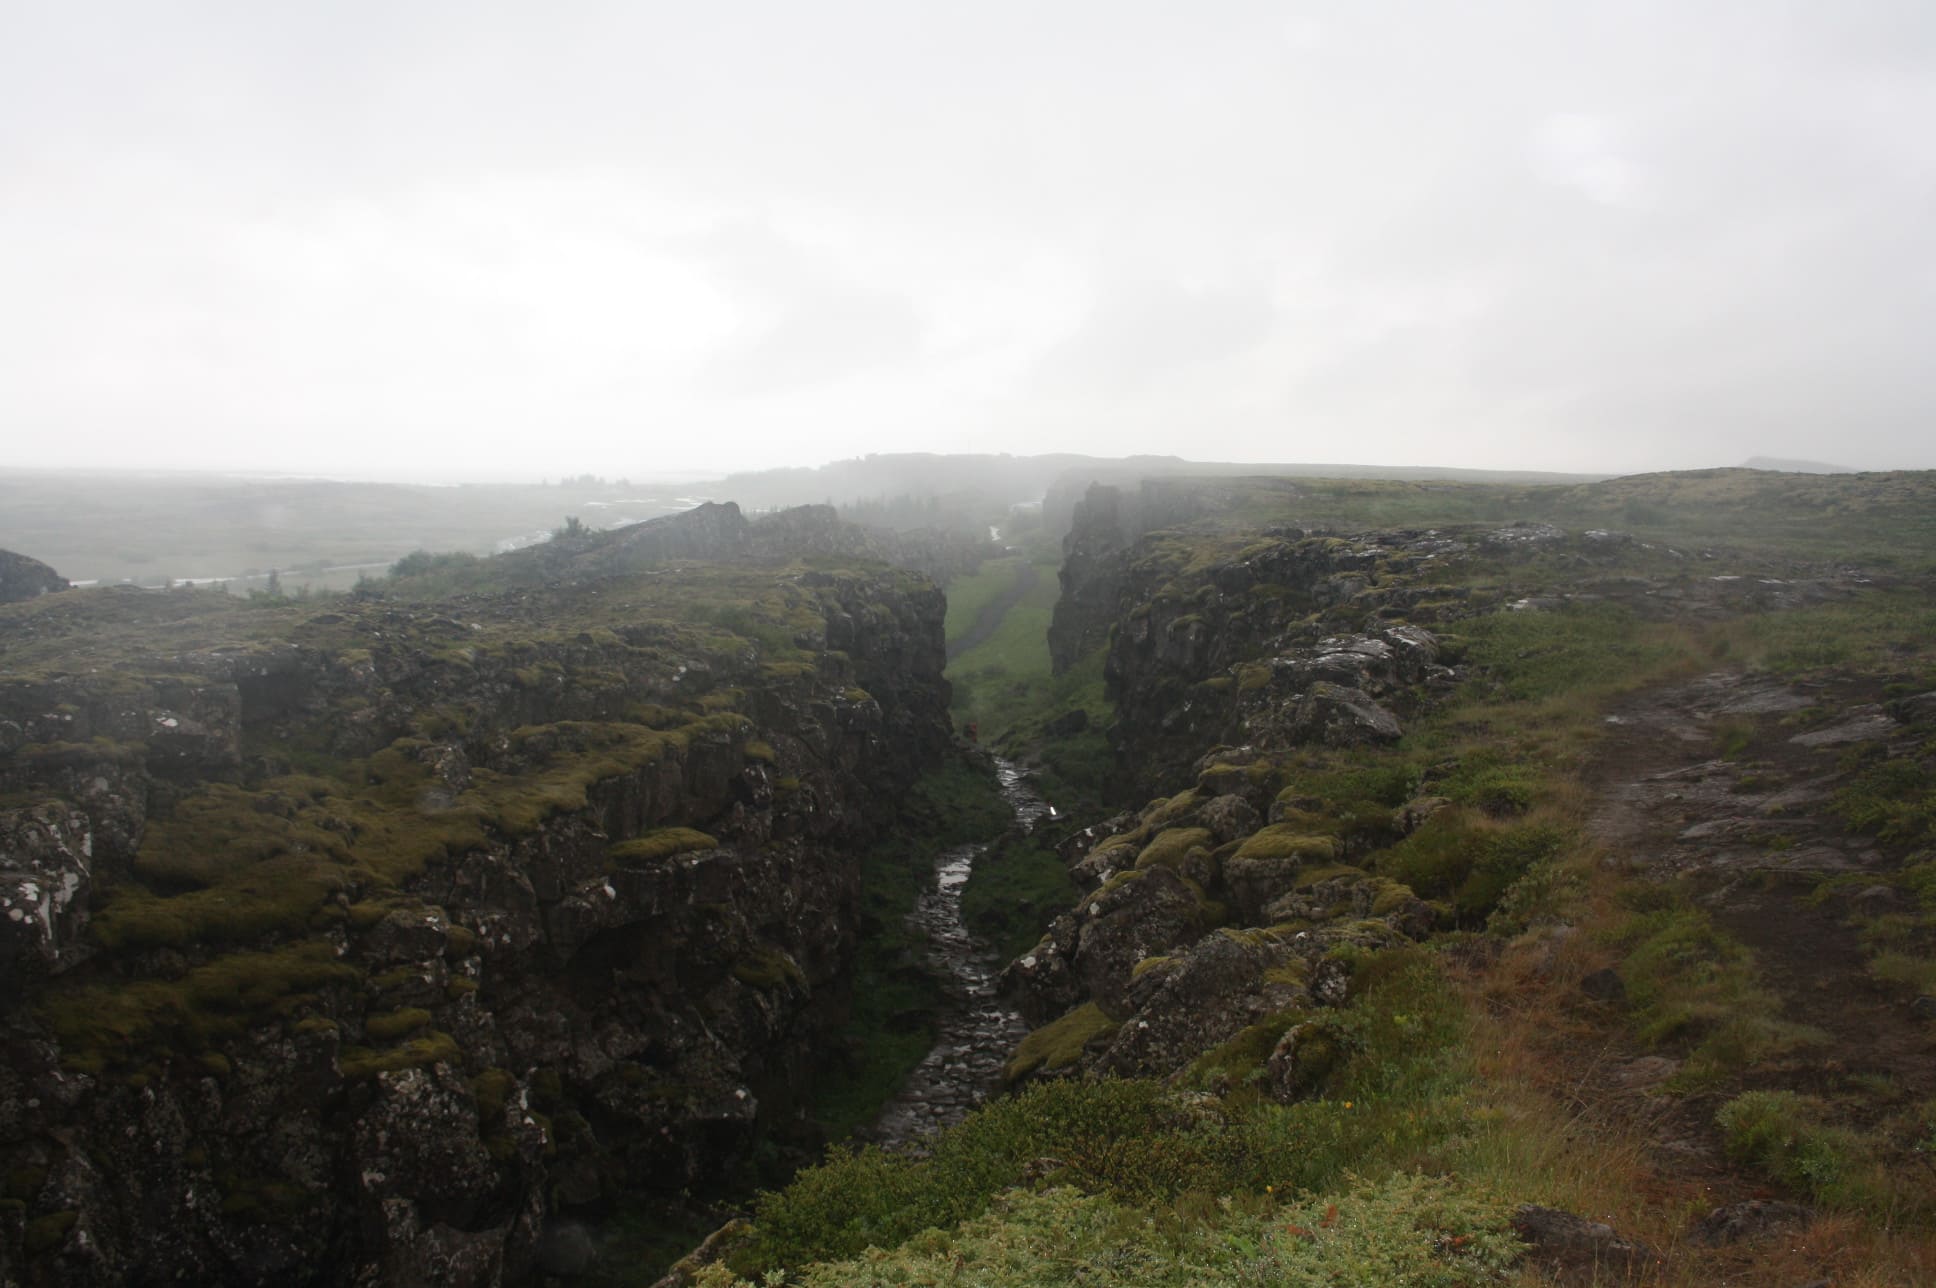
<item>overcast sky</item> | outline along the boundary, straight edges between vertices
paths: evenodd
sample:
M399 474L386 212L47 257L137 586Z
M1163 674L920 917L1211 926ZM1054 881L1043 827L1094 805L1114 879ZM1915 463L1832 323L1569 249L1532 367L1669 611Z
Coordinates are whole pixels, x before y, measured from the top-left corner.
M1619 471L1727 464L1761 453L1876 467L1936 467L1936 4L1923 0L1502 0L1498 2L896 2L199 3L0 0L0 465L161 464L419 477L722 469L900 450L1045 452Z

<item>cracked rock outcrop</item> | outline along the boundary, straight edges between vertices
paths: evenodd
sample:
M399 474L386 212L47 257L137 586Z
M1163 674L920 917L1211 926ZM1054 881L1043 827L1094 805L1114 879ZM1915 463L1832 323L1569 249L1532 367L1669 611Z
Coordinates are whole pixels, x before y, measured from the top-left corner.
M858 917L858 855L907 786L948 747L940 595L926 580L872 563L706 564L557 585L492 588L420 604L367 595L317 603L245 603L207 592L75 591L0 612L0 962L13 986L0 1002L0 1173L11 1178L0 1222L0 1279L34 1287L142 1282L422 1284L528 1282L543 1267L595 1257L608 1213L705 1191L762 1147L785 1152L831 1028L842 1020Z

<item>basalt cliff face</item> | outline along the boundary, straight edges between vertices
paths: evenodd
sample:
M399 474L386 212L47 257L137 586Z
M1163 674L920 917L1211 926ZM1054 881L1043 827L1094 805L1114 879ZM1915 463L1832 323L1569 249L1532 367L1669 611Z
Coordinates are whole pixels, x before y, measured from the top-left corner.
M598 1223L626 1202L718 1184L793 1124L814 1079L816 1044L843 1015L857 894L856 854L915 776L948 746L940 593L923 578L877 566L746 561L676 564L528 589L483 589L426 603L375 594L307 604L191 592L75 591L0 608L0 952L10 985L0 1013L0 1284L513 1283L586 1271L598 1253Z
M1506 888L1555 843L1538 825L1517 820L1526 805L1506 772L1481 761L1425 765L1385 752L1460 691L1466 620L1505 609L1536 616L1594 608L1651 618L1715 616L1813 603L1850 594L1851 578L1801 566L1753 576L1604 530L1565 530L1541 523L1311 535L1286 523L1248 525L1219 518L1136 534L1114 492L1095 487L1077 514L1052 638L1066 667L1082 648L1102 648L1119 799L1148 802L1074 834L1059 849L1084 896L1005 972L1003 984L1035 1029L1008 1066L1011 1081L1104 1072L1214 1086L1218 1061L1254 1064L1271 1094L1287 1100L1314 1093L1339 1050L1332 1021L1363 954L1486 922Z
M1241 488L1226 480L1143 479L1133 488L1103 483L1088 483L1078 500L1070 500L1067 488L1049 497L1049 509L1069 512L1063 543L1064 561L1059 574L1061 592L1048 635L1053 667L1060 675L1081 657L1107 642L1110 630L1137 589L1129 580L1139 543L1146 534L1228 510L1255 498L1260 489L1278 502L1296 496L1295 486L1284 480L1255 480Z
M1092 487L1064 544L1063 589L1048 636L1058 671L1100 649L1107 693L1117 712L1110 735L1118 756L1120 795L1137 800L1175 780L1213 745L1246 745L1274 751L1307 743L1344 746L1395 742L1408 716L1426 709L1454 678L1431 633L1464 618L1509 607L1537 613L1567 606L1614 605L1654 618L1788 607L1846 593L1850 576L1806 563L1765 559L1742 565L1752 571L1716 574L1712 557L1645 545L1622 533L1533 522L1317 533L1287 522L1253 523L1231 515L1237 503L1256 504L1239 491L1178 482L1131 506L1114 488ZM1142 515L1197 515L1147 530Z

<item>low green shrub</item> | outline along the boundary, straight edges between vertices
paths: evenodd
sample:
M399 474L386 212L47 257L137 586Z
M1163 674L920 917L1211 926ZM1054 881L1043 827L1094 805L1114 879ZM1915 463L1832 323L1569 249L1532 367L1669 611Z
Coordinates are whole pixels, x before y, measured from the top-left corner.
M804 1170L785 1188L759 1197L751 1241L729 1259L734 1272L754 1278L771 1269L857 1255L870 1245L888 1249L930 1227L946 1231L983 1213L997 1194L1034 1178L1131 1203L1170 1203L1186 1195L1255 1195L1336 1186L1349 1168L1404 1165L1472 1124L1464 1092L1470 1074L1459 1048L1467 1018L1430 955L1419 948L1360 954L1354 967L1351 1005L1326 1017L1338 1047L1326 1083L1330 1098L1280 1105L1239 1093L1222 1099L1186 1096L1147 1081L1052 1079L985 1107L935 1139L927 1158L889 1154L875 1148L836 1152L824 1165ZM1109 1021L1097 1010L1081 1024Z
M1120 1285L1124 1288L1194 1288L1206 1284L1268 1284L1291 1288L1332 1288L1340 1284L1472 1288L1499 1283L1523 1252L1510 1226L1510 1205L1452 1179L1401 1173L1375 1180L1356 1180L1341 1190L1281 1206L1269 1195L1245 1195L1185 1202L1150 1213L1111 1196L1085 1194L1072 1187L1005 1193L983 1214L953 1230L919 1230L894 1246L802 1269L786 1280L803 1288L886 1288L890 1285L976 1283L1021 1288L1056 1288L1085 1283ZM698 1288L753 1288L721 1265L700 1273Z
M1936 841L1936 763L1927 758L1899 757L1879 759L1864 763L1861 757L1853 757L1854 773L1836 792L1830 808L1853 829L1875 835L1883 841L1910 846L1926 845Z
M1450 900L1463 925L1483 925L1509 889L1536 865L1556 857L1569 838L1569 832L1556 826L1525 821L1500 825L1455 808L1438 812L1410 836L1372 858L1375 872L1411 888L1421 898Z
M1726 1102L1715 1114L1729 1157L1756 1166L1777 1182L1823 1201L1861 1205L1877 1198L1872 1148L1853 1132L1824 1124L1820 1104L1790 1090L1749 1091Z

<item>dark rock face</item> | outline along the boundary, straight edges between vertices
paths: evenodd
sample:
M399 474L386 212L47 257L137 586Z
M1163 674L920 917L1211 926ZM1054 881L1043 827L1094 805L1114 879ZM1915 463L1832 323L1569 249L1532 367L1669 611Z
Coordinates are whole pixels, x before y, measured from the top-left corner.
M787 651L626 608L674 573L414 606L380 601L249 609L210 595L102 590L64 594L62 618L0 616L0 957L13 987L0 1006L0 1161L22 1208L0 1221L0 1278L25 1285L141 1282L490 1284L583 1265L612 1206L716 1183L790 1122L813 1083L821 1036L841 1018L857 920L857 853L894 799L949 745L939 593L918 577L874 569L783 573L714 593L784 600ZM130 640L114 666L44 665L96 649L117 630ZM684 572L694 596L714 586L703 569Z
M1063 540L1064 563L1059 573L1061 591L1048 634L1053 669L1060 675L1087 653L1108 643L1124 608L1120 598L1130 583L1133 552L1140 538L1158 529L1185 523L1229 509L1241 499L1237 490L1210 480L1152 478L1140 480L1132 493L1124 486L1091 482L1073 505L1069 528ZM1295 486L1279 479L1280 493L1287 499L1296 495Z
M43 594L67 590L70 584L45 563L11 551L0 550L0 604L19 602L35 598Z
M15 554L10 550L0 550L0 604L11 604L68 589L68 580L39 560L29 560L25 554Z
M1124 777L1124 793L1138 796L1194 761L1204 748L1217 743L1279 748L1308 740L1347 744L1396 739L1406 718L1454 675L1438 662L1438 643L1429 630L1398 618L1455 617L1470 609L1458 592L1440 589L1430 608L1413 574L1429 560L1447 558L1444 539L1397 532L1354 541L1298 534L1230 536L1153 533L1123 547L1109 544L1107 522L1089 522L1071 532L1059 622L1079 646L1109 641L1103 675L1119 714L1111 736L1124 762L1136 768Z
M1104 643L1114 619L1123 570L1120 556L1133 537L1124 524L1122 491L1114 487L1093 483L1075 507L1073 525L1063 544L1064 561L1059 576L1061 589L1048 634L1053 669L1058 675L1066 671L1077 659Z

